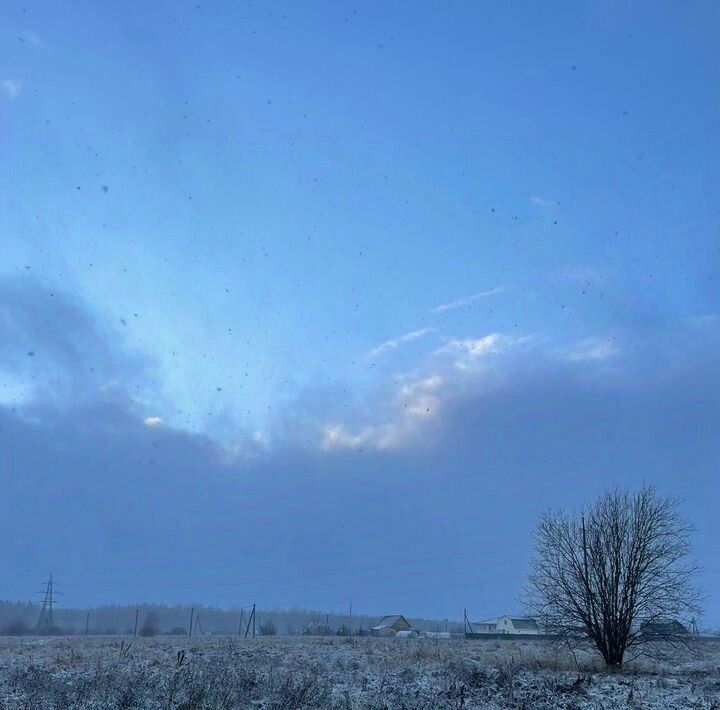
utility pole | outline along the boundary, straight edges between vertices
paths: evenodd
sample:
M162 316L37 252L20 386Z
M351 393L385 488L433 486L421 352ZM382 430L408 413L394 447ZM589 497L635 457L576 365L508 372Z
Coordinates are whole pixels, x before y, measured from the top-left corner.
M348 634L351 638L352 636L352 602L350 602L349 609L349 623Z
M138 624L139 614L139 609L136 608L135 613L134 633L134 637L137 637Z
M238 636L240 637L242 634L243 625L244 617L244 610L241 610L241 614L240 619L238 630Z
M85 633L86 638L88 636L89 626L89 622L90 614L91 613L87 612L86 618Z
M465 607L463 611L464 617L464 634L467 634L467 610Z
M256 606L257 605L253 604L252 609L248 618L247 625L246 625L244 637L247 638L250 632L250 628L252 623L252 638L255 638L256 634L256 620L255 622L256 614Z
M188 636L188 638L192 638L192 630L194 611L194 607L191 607L190 620Z

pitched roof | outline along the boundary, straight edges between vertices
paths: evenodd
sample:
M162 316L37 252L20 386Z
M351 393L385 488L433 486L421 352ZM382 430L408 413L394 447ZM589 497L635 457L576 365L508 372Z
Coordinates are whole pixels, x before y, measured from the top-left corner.
M667 635L685 635L689 633L688 629L679 621L675 619L669 619L665 620L659 620L643 623L641 626L641 631L646 634Z
M401 615L388 615L381 618L379 623L371 628L371 630L379 630L390 627L394 626L397 622L401 620L409 626L410 625L405 618Z

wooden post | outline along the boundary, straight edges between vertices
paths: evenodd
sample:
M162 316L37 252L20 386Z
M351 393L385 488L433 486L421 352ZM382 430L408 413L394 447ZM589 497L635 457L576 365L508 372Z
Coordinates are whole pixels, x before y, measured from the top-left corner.
M138 624L139 610L140 609L136 609L135 616L134 632L134 636L137 637Z
M252 633L254 639L256 635L256 606L257 605L253 604L252 619L253 619L252 628Z
M89 624L90 613L88 612L86 617L85 634L86 638L88 636Z
M192 629L194 613L194 607L191 607L190 621L188 634L188 638L192 638Z

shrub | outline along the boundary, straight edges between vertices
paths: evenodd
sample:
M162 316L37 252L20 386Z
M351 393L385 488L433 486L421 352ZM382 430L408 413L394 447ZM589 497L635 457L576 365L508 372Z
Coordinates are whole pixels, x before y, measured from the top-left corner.
M272 620L268 620L259 626L259 632L261 636L274 636L277 634L277 630Z

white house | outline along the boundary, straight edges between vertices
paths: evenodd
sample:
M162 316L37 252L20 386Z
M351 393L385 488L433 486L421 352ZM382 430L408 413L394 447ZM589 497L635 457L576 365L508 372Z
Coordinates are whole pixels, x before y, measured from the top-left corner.
M527 617L518 617L502 616L497 619L496 624L497 628L496 633L513 634L529 634L536 635L541 633L537 623L534 619Z
M541 633L537 623L534 619L527 617L520 617L504 615L497 618L479 622L473 622L471 625L473 633L504 634L517 634L536 635Z

